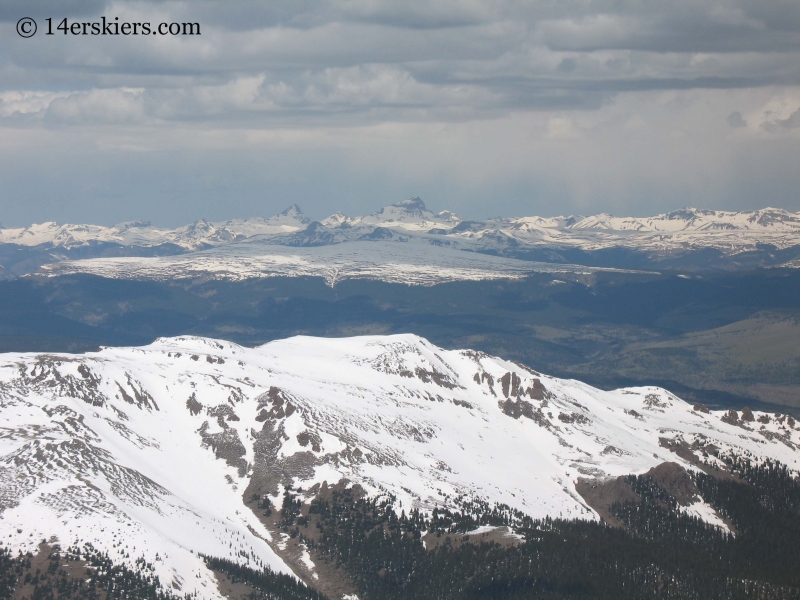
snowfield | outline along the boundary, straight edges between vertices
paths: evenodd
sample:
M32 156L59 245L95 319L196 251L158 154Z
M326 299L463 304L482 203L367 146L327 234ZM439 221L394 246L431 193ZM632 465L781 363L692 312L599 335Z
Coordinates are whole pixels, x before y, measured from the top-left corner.
M42 267L42 273L51 276L85 273L110 278L167 281L179 279L216 279L241 280L254 278L311 276L323 278L330 287L345 279L368 279L413 285L432 285L453 281L521 278L534 273L589 273L608 269L519 260L445 248L433 248L425 242L360 242L314 247L289 247L254 241L247 241L177 256L100 258L55 263Z
M669 460L694 468L670 449L678 444L701 457L705 446L759 461L772 457L798 470L800 431L791 419L756 412L751 422L718 412L701 412L663 389L652 387L602 391L576 381L555 379L510 362L469 350L443 350L412 334L334 339L295 337L250 349L227 342L191 337L166 338L142 348L106 348L90 354L7 354L0 356L0 540L15 551L33 549L45 538L65 544L91 542L116 560L130 564L141 556L154 563L162 581L183 593L197 592L203 598L219 598L212 575L197 555L201 553L290 572L273 549L278 543L242 501L247 493L269 494L278 508L287 483L309 500L319 484L348 480L374 495L393 494L405 509L452 506L459 495L508 504L534 517L599 518L575 490L579 478L602 478L642 472ZM699 501L687 510L714 524L722 523L711 508Z

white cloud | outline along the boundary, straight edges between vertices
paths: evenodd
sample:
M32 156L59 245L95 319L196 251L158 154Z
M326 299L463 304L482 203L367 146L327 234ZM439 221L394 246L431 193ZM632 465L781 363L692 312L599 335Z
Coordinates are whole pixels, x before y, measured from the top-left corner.
M70 95L66 92L57 92L16 90L14 91L0 92L0 117L8 117L14 115L25 115L38 113L44 110L56 99Z
M142 122L145 117L142 98L144 90L140 89L97 89L86 92L79 92L53 99L48 106L44 115L44 120L48 125L59 126L104 125L137 124Z
M622 0L618 2L477 0L373 0L241 2L136 0L82 6L41 1L36 11L90 19L104 15L132 21L198 21L203 29L201 37L86 37L40 36L24 41L13 33L15 10L0 11L0 113L0 164L7 195L0 202L4 222L51 219L66 188L74 209L102 206L114 221L159 215L130 213L148 205L155 213L176 215L215 206L210 199L225 197L223 208L247 216L269 191L277 210L289 199L335 210L370 204L378 192L445 194L440 203L461 212L519 212L526 198L554 199L565 208L647 212L687 204L733 206L772 204L798 209L796 166L785 158L799 152L800 5L794 0L682 0ZM99 200L135 194L143 185L153 204ZM136 173L130 192L113 184L127 173ZM491 210L480 203L491 196Z

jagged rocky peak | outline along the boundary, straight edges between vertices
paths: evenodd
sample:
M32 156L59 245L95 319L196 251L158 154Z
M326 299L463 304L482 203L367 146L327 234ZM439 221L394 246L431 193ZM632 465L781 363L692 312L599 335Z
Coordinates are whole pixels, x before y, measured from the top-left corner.
M398 218L428 220L432 220L436 216L429 211L423 201L418 197L415 197L384 207L374 215L379 216Z
M271 219L270 221L276 220L287 221L294 221L306 225L311 223L311 219L305 215L297 204L293 204Z
M341 212L336 212L328 217L321 222L327 228L345 227L349 227L349 222L353 220Z
M424 203L420 197L413 197L391 205L400 208L402 208L408 212L413 213L429 212L426 207Z

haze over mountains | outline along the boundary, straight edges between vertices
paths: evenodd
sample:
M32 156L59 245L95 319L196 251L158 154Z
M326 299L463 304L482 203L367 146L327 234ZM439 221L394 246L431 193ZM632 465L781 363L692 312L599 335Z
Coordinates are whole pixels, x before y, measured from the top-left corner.
M448 263L449 251L468 251L536 262L575 263L587 266L634 268L659 267L695 270L706 268L738 268L789 263L800 255L797 238L800 227L800 214L770 208L741 212L714 211L688 208L646 218L618 217L602 214L592 216L496 218L485 221L465 221L447 210L433 214L418 197L385 207L369 216L350 217L337 213L321 221L312 221L295 205L272 218L255 218L214 223L200 221L175 229L159 229L145 222L126 223L111 227L46 223L23 228L0 229L0 274L7 278L35 271L40 265L70 260L59 272L97 272L108 276L111 271L129 272L132 264L143 269L137 276L147 277L152 268L147 264L153 255L174 255L201 252L200 259L230 256L237 262L246 257L278 257L251 268L244 276L287 274L295 268L276 269L272 263L285 263L284 255L299 256L301 261L331 260L326 253L298 250L288 254L277 247L314 248L369 242L377 245L338 251L362 256L371 263L386 263L385 252L411 254L407 262ZM111 256L138 256L143 260L124 263L126 267L111 263L78 263L74 260ZM478 278L495 271L512 273L527 267L509 262L505 267L499 265L474 265ZM356 276L383 278L380 274L368 273ZM410 245L407 249L396 249L397 242ZM460 255L461 262L474 259Z
M11 353L0 355L0 574L13 571L32 594L39 562L67 547L67 563L91 569L75 586L127 568L111 587L139 578L153 598L242 598L256 589L259 598L363 600L478 597L531 597L638 600L668 586L672 598L704 599L800 597L797 514L800 509L800 394L800 215L774 209L736 213L687 209L649 218L583 217L464 220L446 211L434 214L416 197L361 218L340 215L313 222L294 205L276 217L205 223L165 231L140 222L107 227L47 224L0 232L4 281L0 282L0 345ZM713 570L702 565L711 554L722 557Z
M381 231L374 233L374 228L381 227L410 235L426 233L451 236L460 240L482 239L492 232L501 232L523 243L570 243L587 247L602 247L622 243L610 235L600 236L596 232L621 235L623 231L647 234L695 234L698 238L678 238L690 244L721 243L716 241L701 242L701 235L735 231L771 236L782 246L795 244L786 234L800 233L800 214L772 208L739 212L720 211L686 208L650 217L616 217L606 214L580 216L499 218L482 221L466 221L450 211L430 212L420 198L413 198L385 207L369 216L349 217L338 212L321 221L313 221L295 204L272 218L254 218L211 223L201 220L173 230L155 228L147 222L129 222L110 227L91 225L60 225L50 222L24 228L0 229L0 242L30 246L50 244L54 247L68 247L101 242L112 242L128 246L149 246L173 244L189 249L220 245L260 236L278 236L289 233L310 232L328 233L331 237L305 241L309 246L352 241L372 233L372 239L380 239ZM302 238L276 237L276 243L299 244Z
M274 217L193 224L169 231L138 222L111 227L48 224L0 231L0 308L0 347L10 350L69 350L148 343L158 337L184 334L210 336L252 346L297 334L328 336L414 332L448 348L471 347L527 363L564 377L577 377L605 388L656 382L687 398L721 407L780 405L792 409L800 406L796 390L800 348L796 341L800 271L800 216L779 209L733 212L684 209L648 218L586 217L493 219L481 222L465 221L448 211L433 213L416 197L359 218L338 214L313 222L295 206Z

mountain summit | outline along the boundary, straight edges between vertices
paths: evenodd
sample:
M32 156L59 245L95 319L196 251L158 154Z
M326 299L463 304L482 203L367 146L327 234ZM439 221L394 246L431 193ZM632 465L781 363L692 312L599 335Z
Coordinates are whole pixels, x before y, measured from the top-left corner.
M391 205L393 207L400 208L412 215L420 216L424 213L429 213L423 201L418 197L414 197Z
M357 487L368 497L391 498L394 511L458 510L464 499L503 505L530 516L599 520L597 509L581 495L580 481L601 482L610 477L643 473L667 462L691 471L700 459L724 469L724 459L776 460L797 469L800 432L791 419L763 413L712 412L689 405L663 389L647 387L605 392L574 381L560 380L511 362L469 350L445 351L412 334L336 339L297 337L250 349L226 342L194 337L164 338L142 348L108 348L90 354L5 354L0 363L0 411L4 425L0 438L0 535L7 549L33 551L43 538L80 547L87 543L130 567L139 559L153 565L162 581L203 598L218 598L213 576L199 555L215 556L257 569L266 565L279 572L294 572L310 581L326 567L278 527L263 507L287 511L337 489ZM728 526L699 495L689 495L682 509L717 528Z

